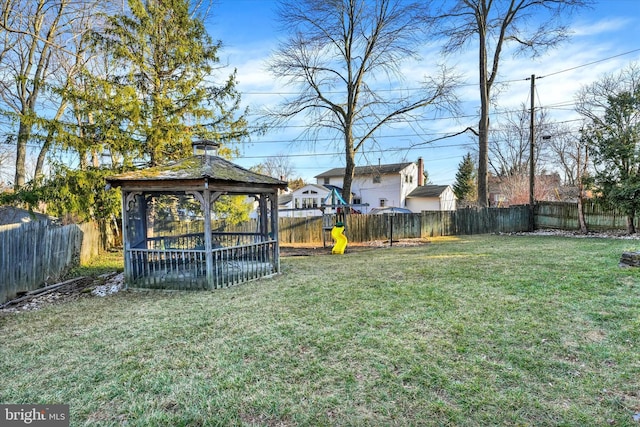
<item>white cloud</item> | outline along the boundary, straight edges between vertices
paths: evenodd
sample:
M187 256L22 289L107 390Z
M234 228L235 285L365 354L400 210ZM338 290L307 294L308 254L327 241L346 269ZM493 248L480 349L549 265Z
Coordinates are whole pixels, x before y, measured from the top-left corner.
M603 19L596 22L580 22L573 26L572 27L572 33L573 37L583 37L587 36L590 37L603 35L607 33L614 33L620 31L622 31L627 28L632 28L634 20L630 18L613 17Z

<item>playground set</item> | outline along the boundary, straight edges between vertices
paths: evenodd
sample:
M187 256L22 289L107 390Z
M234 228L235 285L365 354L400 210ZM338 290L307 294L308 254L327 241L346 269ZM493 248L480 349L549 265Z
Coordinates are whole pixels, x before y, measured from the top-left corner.
M334 214L323 214L323 244L326 248L326 241L324 237L324 232L329 231L334 243L332 250L332 254L344 254L346 248L348 243L348 239L344 233L346 221L346 214L351 210L351 206L345 202L345 201L335 188L334 188L328 196L323 201L321 209L332 208L337 212ZM330 204L326 203L330 200Z

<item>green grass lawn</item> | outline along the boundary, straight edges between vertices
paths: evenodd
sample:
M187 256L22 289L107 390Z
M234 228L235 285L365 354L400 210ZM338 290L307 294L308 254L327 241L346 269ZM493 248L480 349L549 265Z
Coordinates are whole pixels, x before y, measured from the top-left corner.
M640 270L618 268L619 257L624 250L638 250L639 241L546 237L479 236L433 240L428 246L396 247L328 256L283 258L281 276L215 292L124 292L103 298L87 298L33 312L0 317L0 403L65 403L70 405L73 425L180 426L219 425L422 425L638 426L633 417L640 412Z

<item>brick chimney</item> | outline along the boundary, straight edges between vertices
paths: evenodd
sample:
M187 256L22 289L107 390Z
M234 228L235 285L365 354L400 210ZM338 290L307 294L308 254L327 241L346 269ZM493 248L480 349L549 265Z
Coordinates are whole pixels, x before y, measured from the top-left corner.
M418 172L417 181L419 187L424 186L424 163L422 157L419 157L418 160L417 164Z

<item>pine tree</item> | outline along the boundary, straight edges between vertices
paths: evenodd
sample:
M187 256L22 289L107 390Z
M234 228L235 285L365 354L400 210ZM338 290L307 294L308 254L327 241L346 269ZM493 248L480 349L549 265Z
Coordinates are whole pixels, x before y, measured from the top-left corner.
M240 97L236 90L235 71L220 85L211 84L211 78L220 67L218 53L222 42L213 42L207 33L203 21L189 9L191 3L187 0L128 0L129 10L126 14L110 16L104 31L94 33L97 51L101 50L107 53L120 71L107 76L102 86L106 95L100 113L110 116L115 111L120 114L109 121L116 120L118 129L124 129L136 142L150 166L185 157L191 153L191 143L194 138L216 140L223 143L237 141L247 134L246 120L239 110Z
M456 174L456 181L453 187L454 192L459 201L475 202L477 198L476 185L476 175L475 166L470 153L467 153L458 167L458 170Z

